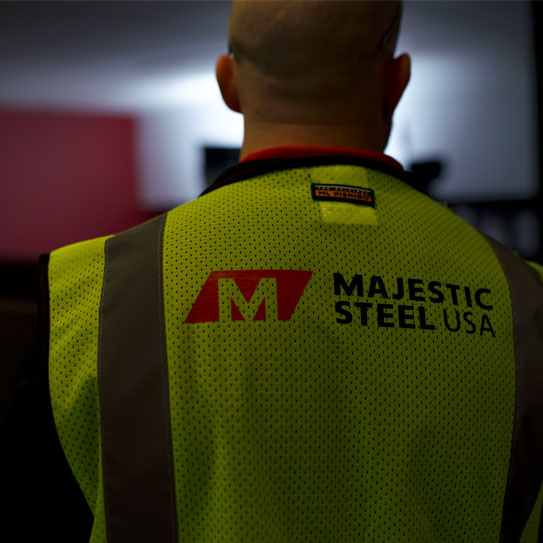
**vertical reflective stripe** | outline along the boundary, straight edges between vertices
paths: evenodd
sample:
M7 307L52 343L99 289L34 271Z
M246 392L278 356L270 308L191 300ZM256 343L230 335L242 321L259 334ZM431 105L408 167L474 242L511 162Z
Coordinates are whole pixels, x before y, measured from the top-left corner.
M516 404L509 471L504 502L500 541L502 543L518 542L537 499L543 476L543 285L537 272L519 258L496 242L488 238L506 275L510 290L513 318L516 377Z
M105 269L100 311L98 366L104 495L108 543L129 542L177 542L177 527L168 388L168 375L164 326L162 273L162 240L166 214L140 226L108 239L105 246Z

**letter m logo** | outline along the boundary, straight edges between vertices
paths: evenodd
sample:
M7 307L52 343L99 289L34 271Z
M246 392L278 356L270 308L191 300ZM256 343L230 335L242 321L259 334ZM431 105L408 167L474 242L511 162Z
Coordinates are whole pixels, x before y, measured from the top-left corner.
M289 321L302 295L313 272L300 270L228 270L211 272L196 299L185 321L187 323L217 322L223 320L243 321L247 320L260 321L270 320Z

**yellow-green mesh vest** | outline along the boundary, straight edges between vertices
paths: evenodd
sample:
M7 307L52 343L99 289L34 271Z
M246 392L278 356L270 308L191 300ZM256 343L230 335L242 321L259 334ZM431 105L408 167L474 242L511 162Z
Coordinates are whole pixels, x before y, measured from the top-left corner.
M356 165L329 165L280 170L224 186L167 213L163 235L162 278L177 522L180 542L295 542L498 542L508 475L515 411L515 358L511 298L507 279L492 247L484 237L453 214L390 174ZM107 541L100 448L100 414L97 369L105 237L56 250L50 257L50 390L56 425L68 461L95 516L91 542ZM372 189L375 206L313 199L312 184L344 185ZM281 283L273 274L276 270L312 272L289 316L279 305ZM252 295L233 279L232 271L248 271L258 278ZM524 531L523 542L536 542L541 498ZM193 307L212 282L215 289L194 319Z

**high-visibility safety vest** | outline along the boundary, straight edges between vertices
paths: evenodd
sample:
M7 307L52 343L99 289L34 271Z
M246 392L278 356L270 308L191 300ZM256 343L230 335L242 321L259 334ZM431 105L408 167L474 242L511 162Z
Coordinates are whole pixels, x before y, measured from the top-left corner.
M205 195L126 232L61 248L51 253L48 270L50 305L49 380L55 424L68 462L95 516L91 542L414 542L538 542L543 466L543 269L525 262L401 180L401 174L384 165L353 158L325 157L239 164Z

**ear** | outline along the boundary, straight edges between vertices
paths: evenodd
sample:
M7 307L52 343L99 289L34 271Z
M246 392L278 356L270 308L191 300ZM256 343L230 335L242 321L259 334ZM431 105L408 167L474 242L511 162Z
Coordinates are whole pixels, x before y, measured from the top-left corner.
M385 72L384 97L384 111L383 109L384 120L387 125L391 123L393 114L409 82L411 73L411 60L408 54L403 54L397 58L390 60Z
M215 73L222 97L226 105L233 111L241 113L241 109L239 101L238 92L236 84L236 68L234 59L231 56L222 54L217 60Z

